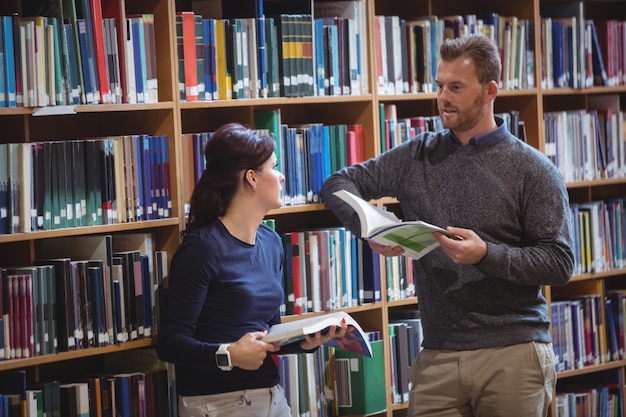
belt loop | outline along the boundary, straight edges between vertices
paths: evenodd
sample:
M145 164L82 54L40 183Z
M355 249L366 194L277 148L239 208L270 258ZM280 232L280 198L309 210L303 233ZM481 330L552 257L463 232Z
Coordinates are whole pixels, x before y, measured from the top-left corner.
M246 389L240 397L240 400L248 406L251 406L251 402L248 397L247 391Z

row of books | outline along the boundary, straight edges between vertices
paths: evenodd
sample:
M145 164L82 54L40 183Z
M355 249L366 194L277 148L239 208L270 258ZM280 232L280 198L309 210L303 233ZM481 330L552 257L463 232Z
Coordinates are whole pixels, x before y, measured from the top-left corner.
M556 358L556 370L560 372L626 359L625 351L626 341L626 332L624 327L626 306L626 290L608 290L605 296L598 294L588 294L553 300L551 307L551 316L553 345Z
M39 257L34 266L0 268L2 318L0 319L1 359L17 359L101 346L152 337L157 331L160 294L160 286L167 274L167 253L153 249L152 236L146 233L56 238L40 242Z
M323 346L313 354L286 355L277 357L281 384L285 389L288 400L293 410L299 415L323 416L330 415L362 415L376 413L384 410L386 406L387 390L381 377L384 366L384 359L382 342L379 331L363 332L371 347L372 356L357 353L358 349L351 350L348 346L341 347L341 343L336 347ZM390 347L391 379L391 403L408 403L410 390L409 375L410 366L421 349L423 334L419 313L404 312L391 315L388 327Z
M152 371L108 374L86 376L75 380L63 381L57 380L34 383L27 382L26 371L20 370L2 372L0 376L0 396L2 403L8 405L3 408L4 416L14 417L35 416L52 416L111 417L115 416L124 417L139 416L174 417L170 411L170 403L177 400L171 399L167 371L163 369Z
M412 259L404 255L394 257L387 257L383 258L384 264L387 289L387 301L393 301L406 299L416 296L415 289L415 284L413 276L413 268Z
M284 14L265 16L261 4L255 16L218 19L208 18L190 11L177 12L176 19L179 85L180 99L187 102L219 100L274 97L342 95L358 95L367 93L367 53L364 3L360 1L347 1L330 4L325 3L315 4L313 13Z
M483 35L489 37L498 47L502 58L503 68L499 83L501 88L508 89L534 88L534 48L533 21L512 16L502 16L494 12L481 15L424 16L411 19L403 19L398 16L375 16L374 29L377 88L380 94L430 93L436 91L435 78L440 46L444 39L454 38L466 35Z
M385 359L383 353L383 342L380 338L380 332L366 332L372 349L372 358L337 348L323 346L314 353L281 355L276 357L279 370L280 383L283 388L294 415L307 415L313 417L364 415L383 411L386 406L386 390L384 378L380 376L384 374Z
M285 254L284 277L285 303L281 310L287 315L334 310L374 302L381 301L381 270L380 257L372 251L368 244L355 237L347 228L336 228L286 233L281 234Z
M0 234L25 232L146 220L171 217L171 198L168 142L166 136L127 135L98 139L0 144L0 212L7 214L0 218Z
M280 110L255 110L255 127L274 136L276 143L277 169L285 175L286 179L283 189L283 204L287 206L320 202L319 192L325 179L333 173L342 168L365 160L364 149L364 126L359 124L326 125L319 123L291 126L280 123ZM185 139L191 141L193 149L194 178L196 183L205 168L204 151L205 144L213 132L201 132L184 135Z
M384 151L388 150L405 142L417 135L424 132L436 132L444 129L440 116L412 116L406 117L398 116L397 106L393 103L381 103L379 107L381 142L381 149ZM525 141L525 132L524 121L520 119L520 115L518 109L494 114L502 119L512 134L520 139Z
M391 402L395 404L404 403L408 403L411 388L409 375L410 367L422 348L421 344L423 340L423 332L420 313L417 311L406 312L390 311L388 330L389 334L390 347L392 383L391 390Z
M586 385L571 392L558 392L555 399L556 409L556 413L555 417L609 417L618 416L622 414L623 397L618 384L614 384L590 388Z
M1 47L0 52L4 57L4 64L0 70L0 107L33 107L58 105L137 103L149 103L158 102L154 16L147 14L124 16L123 5L111 0L77 0L51 5L45 15L29 16L29 5L24 8L22 16L0 16Z
M589 181L608 178L618 178L626 176L626 144L624 140L624 113L620 110L615 110L609 107L596 109L560 111L544 113L544 125L546 141L545 154L556 164L566 181Z
M626 198L618 198L605 201L598 200L587 203L570 203L575 263L574 274L595 273L618 269L626 267Z
M542 70L542 88L583 88L595 86L618 86L626 84L626 69L624 65L623 35L625 22L614 19L596 20L587 19L584 14L584 6L582 1L560 3L541 3L541 12Z

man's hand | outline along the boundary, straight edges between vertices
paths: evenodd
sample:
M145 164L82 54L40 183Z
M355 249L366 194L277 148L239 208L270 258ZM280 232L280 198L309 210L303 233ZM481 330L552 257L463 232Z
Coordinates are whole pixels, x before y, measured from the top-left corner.
M366 240L372 250L379 254L387 257L391 257L398 256L404 253L404 249L400 246L391 246L381 245L370 240Z
M472 230L454 227L447 227L446 230L456 235L460 236L463 240L458 240L452 239L441 233L435 231L434 235L440 244L443 251L455 264L478 264L487 254L488 248L487 243L483 240Z

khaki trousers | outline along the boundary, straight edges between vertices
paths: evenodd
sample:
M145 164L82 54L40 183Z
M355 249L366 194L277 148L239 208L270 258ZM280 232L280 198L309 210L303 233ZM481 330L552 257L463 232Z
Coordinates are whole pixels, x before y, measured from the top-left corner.
M279 384L271 388L256 389L208 395L194 396L179 396L179 417L291 417L291 411L284 393L283 389Z
M411 388L408 413L410 417L545 417L548 412L556 383L555 360L552 344L530 342L516 345L467 351L434 350L426 349L421 351L411 368L410 374Z

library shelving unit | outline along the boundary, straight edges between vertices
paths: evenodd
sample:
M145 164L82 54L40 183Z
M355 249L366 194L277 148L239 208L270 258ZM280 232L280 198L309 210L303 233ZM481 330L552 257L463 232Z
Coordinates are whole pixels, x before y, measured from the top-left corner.
M404 20L422 16L441 16L496 13L532 21L533 56L536 63L530 76L534 81L532 88L502 89L496 101L496 112L519 111L519 118L524 122L526 142L543 151L547 148L543 124L543 112L586 108L591 98L608 94L618 96L622 104L626 101L626 86L548 89L541 86L541 6L551 2L536 0L509 2L482 0L357 0L366 4L368 92L360 95L265 98L187 102L180 101L175 18L177 11L193 11L205 17L224 18L222 0L126 0L126 14L154 13L158 86L158 104L76 105L74 114L36 115L33 108L0 108L0 143L50 141L132 134L166 135L170 157L172 218L137 222L0 235L0 265L31 265L38 257L39 242L58 237L123 233L129 231L154 233L156 248L173 253L179 243L179 233L184 224L184 207L191 193L193 177L184 138L187 134L212 131L226 122L235 121L254 126L254 110L280 109L282 122L291 125L321 122L327 124L356 123L364 125L365 157L373 157L381 153L379 106L395 104L398 117L433 116L437 114L436 93L384 94L377 89L375 54L374 16L398 16ZM104 356L117 352L130 352L153 345L151 338L122 344L0 362L0 372L16 369L26 369L31 380L36 381L73 374L78 367L86 373L101 370ZM397 310L416 310L420 302L415 298L388 302L385 282L380 302L346 308L366 330L379 330L383 333L385 364L391 363L391 348L387 340L390 313ZM269 213L268 218L274 219L278 233L339 225L337 221L322 203L280 208ZM576 275L568 286L543 289L549 302L563 296L598 294L602 296L609 289L626 288L626 269L617 269L603 272ZM571 381L580 384L615 384L619 387L621 408L620 415L624 415L626 360L618 360L559 373L557 389ZM626 196L626 177L573 183L567 184L571 201L579 203ZM585 0L581 2L587 19L626 19L626 1ZM312 9L312 0L282 1L264 0L265 7L293 14ZM376 415L394 416L406 414L407 403L394 403L389 390L386 410ZM0 16L22 12L21 0L10 0L0 3ZM391 386L392 372L388 364L385 368L385 387ZM393 207L394 201L378 202ZM555 402L551 415L558 415Z
M133 1L126 4L126 14L153 14L157 30L155 36L158 47L155 52L158 69L158 103L146 104L108 104L40 107L17 107L0 109L0 123L2 127L0 143L10 143L63 142L77 139L98 138L126 135L166 136L168 149L171 156L170 167L172 205L169 217L151 220L23 232L8 234L0 234L0 266L5 267L18 267L32 265L42 257L41 247L48 241L61 238L71 241L70 245L81 246L81 237L88 236L123 235L129 233L151 235L153 240L153 249L173 253L178 245L182 210L180 206L180 186L175 180L179 175L180 166L176 157L179 153L176 139L180 132L178 108L174 93L176 88L175 73L174 27L172 17L175 13L173 3L166 1ZM25 358L0 361L0 373L16 370L26 370L27 382L32 383L56 379L69 380L84 375L103 373L105 368L104 360L108 355L121 354L148 348L155 342L150 336L118 344L111 343L107 346L81 349ZM0 4L0 15L9 16L16 14L21 17L25 2L11 0ZM53 110L53 114L43 115L41 111Z

